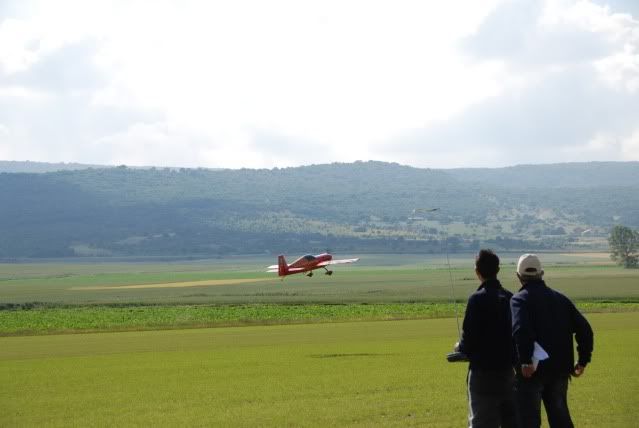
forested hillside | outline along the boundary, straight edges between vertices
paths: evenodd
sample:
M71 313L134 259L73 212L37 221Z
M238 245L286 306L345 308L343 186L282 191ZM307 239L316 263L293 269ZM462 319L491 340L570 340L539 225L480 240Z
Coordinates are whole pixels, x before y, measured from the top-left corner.
M571 163L540 165L522 165L500 168L465 168L445 170L452 176L461 180L497 186L514 187L528 187L553 188L572 187L583 188L621 186L637 186L639 182L639 162L590 162L588 163Z
M415 251L440 252L445 236L452 251L476 249L480 245L512 249L598 248L604 245L608 229L616 223L639 227L639 163L604 163L527 166L500 169L452 170L421 169L381 162L360 162L265 170L242 170L94 168L44 173L0 173L0 258L87 256L211 256L224 254L332 251L365 252ZM418 208L440 208L435 213L421 214Z

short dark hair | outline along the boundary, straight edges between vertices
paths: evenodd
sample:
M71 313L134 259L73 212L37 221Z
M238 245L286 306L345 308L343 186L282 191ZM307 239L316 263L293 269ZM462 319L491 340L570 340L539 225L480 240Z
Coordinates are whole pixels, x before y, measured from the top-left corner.
M475 262L475 266L477 271L481 276L483 278L487 279L491 279L496 278L497 274L499 271L499 258L492 250L488 249L481 249L476 257Z

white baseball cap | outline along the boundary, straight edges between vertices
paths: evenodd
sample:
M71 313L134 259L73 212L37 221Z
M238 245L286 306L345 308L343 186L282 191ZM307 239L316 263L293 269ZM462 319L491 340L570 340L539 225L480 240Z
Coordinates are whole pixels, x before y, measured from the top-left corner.
M541 263L537 255L533 254L523 254L519 259L517 265L517 273L521 276L535 276L543 274Z

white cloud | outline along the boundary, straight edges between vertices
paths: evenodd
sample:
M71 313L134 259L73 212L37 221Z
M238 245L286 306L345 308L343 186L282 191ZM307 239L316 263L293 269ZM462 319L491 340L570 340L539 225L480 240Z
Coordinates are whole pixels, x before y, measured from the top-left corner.
M636 130L631 133L620 137L616 135L603 133L597 133L586 145L569 147L565 148L564 150L574 156L581 156L586 160L601 158L625 161L639 161L639 130Z
M204 2L136 1L96 2L62 0L13 2L20 14L0 18L0 121L21 134L1 156L19 156L42 160L223 167L266 167L373 158L425 166L490 165L519 161L517 146L509 139L524 132L523 140L567 137L576 117L566 110L566 123L552 122L552 115L540 113L543 104L571 105L560 98L569 92L580 102L595 102L578 91L602 84L622 98L639 88L638 27L633 17L587 1L463 1L445 2L327 1L323 2L275 1ZM596 131L620 140L630 132L618 123L611 128ZM438 135L426 144L403 144L403 135ZM585 145L596 137L583 131L565 145ZM584 86L566 91L556 82L570 82L578 73ZM500 116L510 118L517 126L500 133ZM448 125L476 131L472 139L460 131L443 130ZM560 150L564 157L555 161L574 160L574 152ZM621 156L622 145L617 144L608 156ZM549 99L534 97L534 91L543 92ZM539 128L527 127L527 115ZM14 106L7 99L21 98ZM551 127L565 127L553 133Z
M94 155L95 162L106 160L110 164L121 164L141 166L159 165L176 166L197 166L201 152L194 140L169 128L163 123L135 123L123 132L103 137L89 144L88 148Z
M29 30L23 21L8 19L0 23L0 67L7 73L13 73L27 69L32 64L37 60L37 53L33 48L29 49L36 41L36 35L30 34Z
M633 93L639 91L639 39L635 45L628 43L624 46L624 50L609 56L595 63L596 68L600 74L600 78L612 87L621 90L626 90Z
M634 161L639 161L639 130L636 130L634 133L621 141L621 149L623 156L623 160Z
M9 146L10 138L10 132L8 128L4 125L0 123L0 159L6 159L10 158Z
M13 98L26 100L33 101L38 101L47 98L47 94L37 90L32 89L27 87L19 86L0 86L0 98Z
M11 134L9 129L5 124L0 123L0 159L7 157L9 154L9 149L8 151Z
M544 3L521 1L505 3L493 11L478 30L463 44L474 63L501 62L499 85L496 95L467 108L459 114L422 129L407 133L387 143L382 153L386 156L394 155L428 166L497 166L522 163L604 160L624 160L633 158L620 142L635 129L639 100L635 92L635 51L638 23L629 14L616 14L591 2L548 1Z
M148 31L133 40L124 36L112 38L99 55L98 61L111 69L113 83L96 96L97 103L134 103L143 108L161 109L171 124L217 139L226 138L229 145L242 144L247 129L264 129L293 138L316 141L332 148L339 147L340 156L359 158L371 143L394 135L401 129L423 126L431 121L446 117L489 93L494 85L484 65L474 67L463 62L442 40L459 38L480 21L481 16L462 19L452 7L432 10L417 2L397 4L363 2L326 4L309 8L298 2L240 4L232 6L215 3L206 10L157 11ZM170 28L183 19L190 24L177 32L155 31L154 27ZM307 155L300 149L299 162ZM120 34L129 34L125 27Z
M560 153L564 155L569 156L577 161L587 161L595 159L602 159L618 161L625 160L621 155L621 142L619 138L614 135L607 133L598 133L585 144L581 144L567 145L559 148Z
M60 0L55 2L43 1L22 1L12 2L21 12L19 18L11 17L0 17L0 71L10 75L27 70L44 57L67 45L92 37L98 36L103 37L115 28L109 29L108 25L114 23L113 19L115 15L105 3L74 0Z
M610 50L602 57L594 61L593 65L599 73L601 79L616 89L624 89L635 93L639 88L639 21L626 13L613 13L608 6L600 6L584 0L564 7L549 7L541 21L545 25L551 27L571 28L572 30L597 34L610 45Z

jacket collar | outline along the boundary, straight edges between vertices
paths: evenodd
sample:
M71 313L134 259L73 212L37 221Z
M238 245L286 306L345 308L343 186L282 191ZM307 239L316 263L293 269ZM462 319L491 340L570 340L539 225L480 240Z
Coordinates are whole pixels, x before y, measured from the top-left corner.
M498 279L489 279L485 281L479 286L478 290L481 290L482 288L491 289L497 289L503 287Z
M527 282L519 289L519 291L526 290L532 288L539 288L546 287L546 285L542 278L538 280L535 280Z

